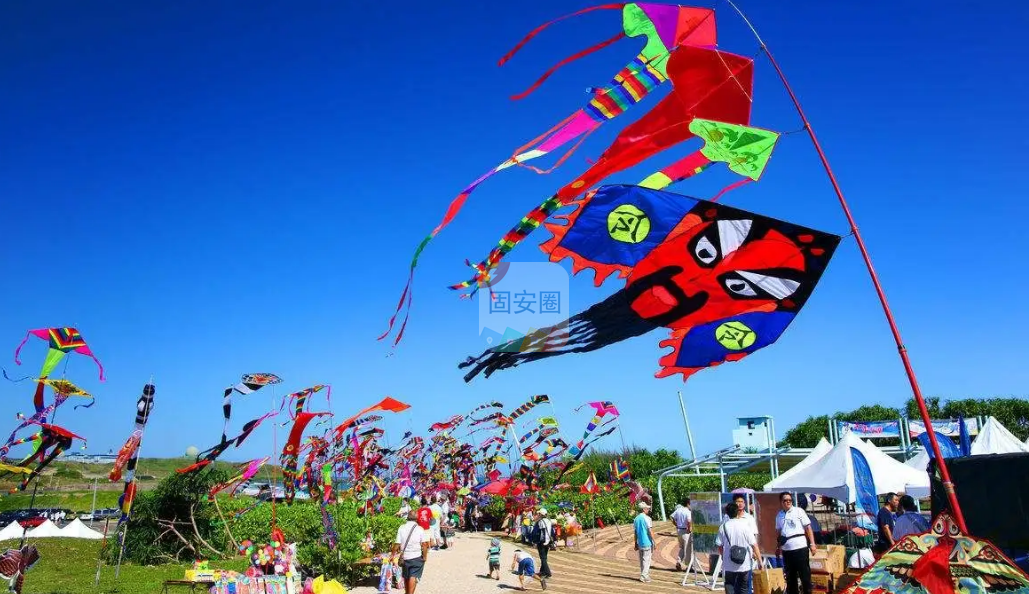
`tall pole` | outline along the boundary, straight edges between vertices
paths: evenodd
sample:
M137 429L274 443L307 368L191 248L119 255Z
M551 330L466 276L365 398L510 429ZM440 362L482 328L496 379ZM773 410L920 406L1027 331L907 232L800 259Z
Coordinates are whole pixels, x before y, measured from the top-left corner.
M677 391L681 412L683 419L687 438L690 449L691 457L691 461L696 460L696 456L694 444L686 410L681 391Z
M92 502L91 506L90 521L91 525L95 521L96 499L97 495L98 477L94 479L94 485Z
M964 519L949 472L939 446L926 404L898 328L862 237L850 209L823 150L808 119L782 70L765 43L748 19L732 0L725 1L737 12L750 29L775 70L802 120L845 215L882 307L894 339L922 419L926 424L926 428L955 521L964 533L968 533Z

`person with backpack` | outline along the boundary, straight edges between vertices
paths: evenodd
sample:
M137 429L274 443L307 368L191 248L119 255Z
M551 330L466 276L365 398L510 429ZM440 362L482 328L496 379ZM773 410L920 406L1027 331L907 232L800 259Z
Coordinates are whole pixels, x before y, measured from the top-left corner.
M553 523L548 517L548 512L545 508L541 508L537 514L536 522L531 532L531 538L532 544L536 546L540 561L539 575L547 580L553 577L548 564L548 555L550 550L550 546L553 541Z
M716 542L720 547L726 594L750 594L752 582L752 573L755 568L760 568L761 556L750 521L742 515L743 511L734 501L725 506L725 513L728 519L720 526Z

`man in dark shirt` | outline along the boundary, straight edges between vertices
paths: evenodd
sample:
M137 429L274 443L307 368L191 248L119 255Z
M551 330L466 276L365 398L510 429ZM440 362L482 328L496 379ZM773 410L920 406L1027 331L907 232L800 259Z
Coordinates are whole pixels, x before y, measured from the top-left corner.
M899 497L894 493L887 493L884 499L884 505L879 511L877 517L877 522L878 536L875 547L875 551L880 555L890 549L894 543L893 531L896 521L895 513L898 507L899 501Z

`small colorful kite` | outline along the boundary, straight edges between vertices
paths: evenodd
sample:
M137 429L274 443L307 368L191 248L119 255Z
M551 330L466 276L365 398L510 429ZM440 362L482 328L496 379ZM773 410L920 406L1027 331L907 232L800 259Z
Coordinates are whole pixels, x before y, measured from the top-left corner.
M659 378L681 373L684 379L700 370L727 361L736 361L776 341L807 301L840 241L840 237L715 203L636 186L605 186L577 204L577 209L565 217L568 226L546 225L555 236L541 247L553 262L571 257L574 274L590 267L595 273L597 286L614 273L628 280L624 288L561 325L546 328L469 358L458 367L469 368L465 381L536 360L573 352L588 352L661 328L670 329L671 336L659 344L674 350L660 358Z
M35 409L38 413L43 410L43 390L45 383L39 380L46 380L57 365L67 353L74 352L92 358L98 366L100 380L105 381L103 366L91 350L82 336L76 328L50 328L29 330L23 340L15 350L15 364L22 365L19 356L21 350L32 336L48 341L48 350L37 380L37 385L33 400Z
M224 391L223 398L223 411L224 421L222 439L225 440L227 436L231 414L231 398L234 393L245 395L253 393L265 386L279 384L283 380L274 374L266 373L243 374L240 382L236 385L227 387Z
M145 384L141 396L137 399L136 412L133 432L126 444L122 449L131 448L125 468L123 493L119 499L119 504L122 514L118 522L119 526L129 519L136 491L136 484L134 479L138 456L145 427L154 406L154 396L157 388L152 384ZM112 481L117 481L121 473L112 471ZM131 447L132 439L138 435L135 447Z
M227 490L230 497L234 497L239 487L258 473L261 468L270 460L270 456L265 458L252 460L240 466L236 475L221 483L212 487L209 493L209 500L213 500L219 492Z

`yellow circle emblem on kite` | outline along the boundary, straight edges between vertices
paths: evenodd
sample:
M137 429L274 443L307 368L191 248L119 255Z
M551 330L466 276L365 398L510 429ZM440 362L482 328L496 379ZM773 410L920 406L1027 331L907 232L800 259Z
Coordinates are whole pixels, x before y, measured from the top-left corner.
M636 244L642 242L649 234L651 227L650 219L642 210L631 204L624 204L612 210L608 215L607 222L609 234L614 240L626 243Z
M757 336L755 332L743 323L738 321L731 321L722 324L717 327L715 331L716 340L724 347L730 350L743 350L753 345L756 340Z

